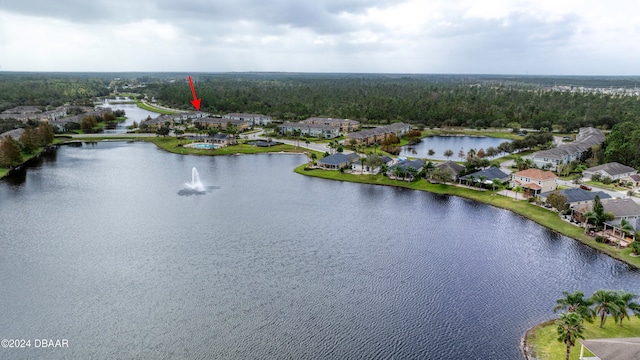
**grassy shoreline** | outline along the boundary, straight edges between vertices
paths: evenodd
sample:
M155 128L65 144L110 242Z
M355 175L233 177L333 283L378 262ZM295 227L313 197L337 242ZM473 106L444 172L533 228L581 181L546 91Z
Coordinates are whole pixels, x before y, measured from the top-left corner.
M617 249L609 245L596 242L591 238L584 234L583 229L561 220L556 212L547 209L522 200L516 200L499 195L492 191L475 190L453 185L441 184L432 184L425 180L419 180L412 182L398 181L389 179L381 175L354 175L335 171L315 170L304 170L306 163L295 168L295 172L303 175L317 177L332 180L381 185L401 187L415 190L426 191L437 194L457 196L478 201L490 205L508 210L533 221L551 230L576 240L627 264L633 268L640 268L640 257L636 258L630 256L631 249Z
M154 107L142 102L143 101L136 101L135 103L138 107L143 109L149 111L157 113L164 115L171 115L176 114L176 112L162 109L160 108Z
M528 330L523 341L523 349L528 358L542 360L547 360L564 359L566 352L566 344L557 341L557 327L554 323L554 319L539 324ZM640 319L633 317L623 320L623 327L619 327L610 316L601 330L599 327L599 320L597 319L592 323L585 322L584 339L610 338L637 337L640 332ZM578 360L581 346L578 342L571 350L570 360ZM585 356L593 356L592 354L585 349Z

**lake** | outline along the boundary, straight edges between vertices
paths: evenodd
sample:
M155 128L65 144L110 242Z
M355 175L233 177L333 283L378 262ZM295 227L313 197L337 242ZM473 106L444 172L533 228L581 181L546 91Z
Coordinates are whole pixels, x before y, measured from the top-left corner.
M401 151L400 156L410 157L425 158L436 160L449 160L443 153L448 150L452 150L454 155L448 158L457 162L461 159L457 156L461 148L465 153L471 149L479 150L480 149L486 149L489 147L496 147L504 142L509 142L512 140L488 137L468 136L432 136L423 138L421 142L417 144L409 146L404 146ZM429 149L433 149L436 153L432 156L428 155Z
M127 131L126 127L132 125L135 120L138 124L149 116L152 118L158 117L160 114L143 109L139 107L135 104L111 104L107 98L104 103L99 107L109 107L113 110L124 110L127 118L124 122L118 124L116 129L103 131L105 134L126 133ZM130 98L117 98L111 100L118 101L128 101Z
M464 199L397 188L349 183L306 177L291 171L306 160L306 156L270 154L220 157L182 156L163 152L150 143L105 143L63 146L17 176L0 182L0 325L2 339L68 339L68 349L0 349L0 358L35 359L142 358L261 359L284 358L307 359L521 359L520 338L529 327L555 316L551 310L563 290L581 290L588 295L600 288L640 292L640 272L508 211ZM186 191L195 166L207 193L199 195Z

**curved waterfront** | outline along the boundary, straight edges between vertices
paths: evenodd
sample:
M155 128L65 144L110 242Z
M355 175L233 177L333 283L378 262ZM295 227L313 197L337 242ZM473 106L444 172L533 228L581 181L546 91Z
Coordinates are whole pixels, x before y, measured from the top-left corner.
M215 157L197 157L168 154L145 143L101 143L78 148L62 147L45 166L29 169L21 179L0 183L0 217L6 238L0 239L0 300L2 337L69 338L69 348L55 352L34 349L20 353L0 349L0 357L81 358L183 358L423 358L438 359L473 358L520 359L519 340L528 327L553 316L551 309L563 290L580 289L588 294L599 288L623 289L637 293L638 271L508 211L464 199L396 188L329 181L297 175L291 169L307 160L300 155L262 155ZM195 166L209 191L206 195L179 196L184 184Z

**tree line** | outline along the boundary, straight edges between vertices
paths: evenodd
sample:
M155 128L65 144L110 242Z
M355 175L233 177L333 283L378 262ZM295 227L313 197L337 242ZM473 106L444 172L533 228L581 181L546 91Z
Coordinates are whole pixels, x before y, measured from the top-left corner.
M53 130L48 123L42 123L37 126L26 127L17 141L10 136L5 136L0 143L0 167L11 167L23 163L23 154L31 154L38 148L43 147L49 144L53 141L54 135Z
M458 126L475 128L510 127L571 131L587 126L595 126L610 129L617 123L634 120L640 116L640 101L635 97L615 96L603 94L587 94L552 91L547 88L519 84L477 80L473 83L436 81L419 77L372 77L338 76L241 77L229 76L203 77L196 84L198 95L202 100L203 110L214 113L242 112L259 113L287 121L303 120L309 117L320 116L355 119L364 123L383 124L395 121L404 121L429 127ZM144 90L147 94L172 107L189 109L192 94L186 81L176 81L172 83L151 84Z

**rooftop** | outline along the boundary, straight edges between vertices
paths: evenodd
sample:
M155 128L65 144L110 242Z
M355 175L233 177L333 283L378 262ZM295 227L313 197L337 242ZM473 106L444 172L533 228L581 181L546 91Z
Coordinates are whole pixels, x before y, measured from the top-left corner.
M558 177L553 172L540 170L541 169L530 168L517 172L513 175L526 177L538 180L545 180L554 179Z
M632 172L636 172L636 169L616 162L609 163L593 167L586 169L585 172L594 172L603 171L610 175L619 175Z

